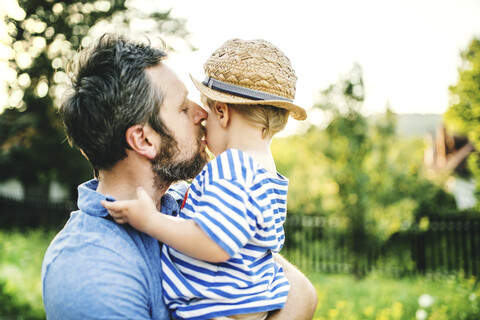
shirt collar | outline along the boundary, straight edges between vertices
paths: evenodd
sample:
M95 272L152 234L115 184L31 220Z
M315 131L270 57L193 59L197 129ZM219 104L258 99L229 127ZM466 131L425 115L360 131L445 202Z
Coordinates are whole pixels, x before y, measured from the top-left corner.
M93 179L82 184L78 188L78 199L77 204L79 209L83 212L92 216L104 217L108 216L108 212L100 203L101 200L116 201L116 199L109 195L104 195L97 192L98 183L98 179ZM173 215L177 215L179 211L179 204L175 197L171 195L167 191L161 200L161 211L166 214Z
M92 216L104 217L108 216L108 211L101 205L100 201L103 200L112 201L116 201L112 196L106 195L101 194L96 191L98 186L98 179L93 179L82 184L78 188L78 199L77 204L79 209L83 212Z

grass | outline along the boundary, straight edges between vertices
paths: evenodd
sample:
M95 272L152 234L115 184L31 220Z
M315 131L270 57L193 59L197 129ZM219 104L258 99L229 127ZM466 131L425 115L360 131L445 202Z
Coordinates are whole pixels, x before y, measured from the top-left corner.
M314 319L347 319L351 320L362 319L389 320L394 319L480 319L480 312L479 303L480 289L475 284L476 278L465 278L456 276L438 277L419 276L399 279L390 278L379 275L371 275L360 281L349 275L322 274L314 273L309 277L316 288L319 300L317 309Z
M55 233L41 230L29 230L24 232L6 231L0 231L0 286L0 294L9 298L10 304L18 306L29 306L28 310L24 310L27 314L26 318L45 318L41 296L41 266L44 254ZM0 319L3 317L2 312L8 312L7 306L0 306ZM10 305L9 309L18 312L18 308ZM17 314L17 319L22 317Z
M413 319L445 320L450 319L480 319L480 286L476 286L476 279L459 276L419 276L396 279L373 273L361 281L349 275L339 274L324 274L318 273L306 273L317 289L319 303L314 319L320 320L343 319L353 320L362 319L386 320ZM0 319L41 319L45 318L41 296L41 263L47 247L55 233L39 230L31 230L22 232L0 231Z

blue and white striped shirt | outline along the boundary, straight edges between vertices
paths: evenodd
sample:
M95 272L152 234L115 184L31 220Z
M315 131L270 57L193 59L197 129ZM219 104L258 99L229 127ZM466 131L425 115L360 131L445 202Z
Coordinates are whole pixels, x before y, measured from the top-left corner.
M192 182L184 208L180 211L180 217L194 220L203 230L210 237L230 255L230 259L222 263L210 263L192 258L164 245L162 253L163 287L165 301L177 319L210 319L216 317L267 311L283 308L289 291L289 284L280 265L274 262L272 252L277 252L282 248L284 241L283 223L286 217L286 206L288 179L279 174L275 175L271 174L244 152L234 149L228 149L205 166L203 170Z

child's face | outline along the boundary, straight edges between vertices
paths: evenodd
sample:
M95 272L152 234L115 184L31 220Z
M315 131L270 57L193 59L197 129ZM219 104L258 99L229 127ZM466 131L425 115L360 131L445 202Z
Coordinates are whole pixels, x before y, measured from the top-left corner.
M207 111L208 115L207 119L205 121L205 126L207 130L207 133L205 137L208 149L216 156L217 156L226 150L225 129L221 126L220 121L220 115L214 110L207 106L203 107Z

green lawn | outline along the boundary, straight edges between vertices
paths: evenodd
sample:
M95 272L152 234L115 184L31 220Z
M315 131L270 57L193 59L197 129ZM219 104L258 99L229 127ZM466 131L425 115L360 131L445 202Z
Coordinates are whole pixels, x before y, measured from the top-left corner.
M400 279L371 275L362 280L356 280L350 275L316 274L309 275L317 290L319 300L315 319L374 319L378 320L397 319L480 319L479 297L480 293L479 286L475 286L475 278L467 279L455 276L436 278L419 276Z
M454 276L437 278L424 276L411 277L398 279L378 275L370 275L364 280L355 280L352 276L346 275L306 273L317 289L319 301L315 319L346 319L350 320L365 319L385 320L390 319L428 319L432 320L455 319L480 319L480 309L479 304L480 286L475 286L476 279ZM42 304L40 277L42 259L48 245L55 233L36 230L24 232L12 232L0 231L0 319L8 318L21 319L41 319L45 317Z
M56 233L39 230L31 230L22 232L4 231L0 231L0 320L5 316L15 316L15 319L40 319L45 318L41 296L41 265L44 254L48 245Z

